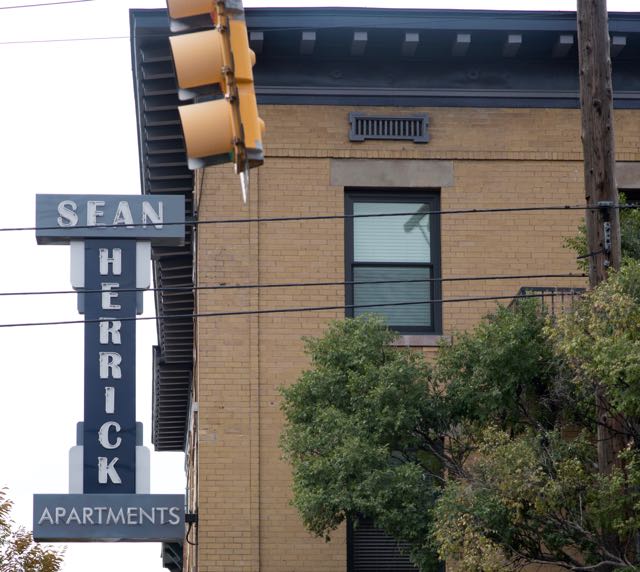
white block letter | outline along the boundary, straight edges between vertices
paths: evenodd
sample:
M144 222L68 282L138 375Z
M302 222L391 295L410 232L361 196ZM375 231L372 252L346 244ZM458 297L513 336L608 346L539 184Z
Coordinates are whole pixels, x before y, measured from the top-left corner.
M110 387L105 387L105 413L109 414L113 414L115 411L115 387L108 386Z
M119 447L122 441L121 437L118 435L114 443L111 443L109 439L109 432L112 427L116 433L120 432L121 428L120 424L114 421L108 421L103 424L100 428L98 434L98 440L101 446L105 448L110 450L115 449Z
M128 201L120 201L117 208L114 218L113 223L115 225L125 224L126 225L133 225L133 219L129 205Z
M99 338L100 344L107 345L105 344L111 343L117 345L121 345L121 336L120 331L121 325L121 321L117 320L110 320L106 318L101 318L99 325ZM111 342L108 341L110 337Z
M107 379L111 378L116 379L121 379L121 370L119 366L122 360L121 355L115 352L99 352L99 359L100 379ZM111 371L111 375L109 377L109 370Z
M122 482L120 477L115 468L115 465L119 459L118 457L114 457L109 463L107 457L98 457L98 480L99 484L107 484L109 479L115 484L121 484Z
M179 507L172 507L169 509L169 513L171 517L170 521L169 519L169 524L175 525L179 524L180 520L179 515L180 515L180 511Z
M104 226L104 223L98 223L96 218L104 216L104 212L96 208L106 205L105 201L93 201L89 200L87 203L87 226Z
M46 506L38 522L38 524L42 524L45 520L49 521L49 524L54 524L53 519L47 507Z
M112 273L115 275L121 275L122 252L120 248L114 248L111 257L109 257L109 250L105 248L99 248L99 269L100 275L109 275L109 264L112 264Z
M78 217L76 213L77 205L74 201L68 200L63 200L58 205L58 212L60 216L57 219L58 225L62 227L68 227L77 225L78 221Z
M163 202L161 201L158 202L158 213L154 210L152 205L147 201L143 201L142 206L142 216L143 228L147 223L147 218L153 223L156 228L163 228Z
M102 309L109 310L118 310L122 307L118 304L112 304L112 299L118 297L118 292L110 292L111 289L119 287L119 283L101 283L101 288L103 292L101 296L101 305Z

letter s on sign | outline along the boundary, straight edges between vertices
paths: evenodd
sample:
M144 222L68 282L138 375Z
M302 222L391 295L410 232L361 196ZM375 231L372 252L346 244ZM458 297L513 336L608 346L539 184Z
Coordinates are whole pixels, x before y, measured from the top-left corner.
M169 524L173 525L177 525L180 524L180 511L179 507L171 507L169 510L170 517Z
M76 226L78 222L78 217L76 213L77 205L74 201L70 200L63 200L58 205L58 214L60 215L57 219L58 225L62 227L67 227Z

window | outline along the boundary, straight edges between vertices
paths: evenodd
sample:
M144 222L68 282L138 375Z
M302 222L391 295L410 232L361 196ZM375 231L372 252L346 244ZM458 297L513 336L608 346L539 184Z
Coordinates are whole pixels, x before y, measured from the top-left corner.
M353 317L370 311L383 315L389 325L400 333L441 333L440 305L429 302L440 299L440 282L431 280L440 278L439 241L439 217L428 213L439 210L439 199L437 193L395 190L347 190L345 210L348 216L345 223L346 235L346 304L354 307L346 314Z
M624 194L627 204L636 204L634 205L640 204L640 189L630 188L624 189L626 188L620 188L618 193Z

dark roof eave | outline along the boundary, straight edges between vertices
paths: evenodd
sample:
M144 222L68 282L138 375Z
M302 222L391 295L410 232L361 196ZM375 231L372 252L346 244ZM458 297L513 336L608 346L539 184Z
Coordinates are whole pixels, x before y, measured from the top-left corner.
M246 8L245 12L249 27L253 29L283 30L298 26L302 29L342 28L355 29L455 30L512 31L570 31L576 29L576 13L567 11L516 11L494 10L462 10L328 7L317 8ZM640 31L640 12L609 12L609 26L611 32L623 32ZM166 9L134 9L132 13L143 15L145 32L149 33L156 29L167 29Z

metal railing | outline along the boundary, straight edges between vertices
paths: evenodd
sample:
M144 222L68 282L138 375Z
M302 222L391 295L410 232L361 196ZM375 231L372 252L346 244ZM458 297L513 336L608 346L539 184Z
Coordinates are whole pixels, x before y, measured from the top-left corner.
M585 288L571 287L552 287L530 286L523 286L519 290L516 296L509 306L512 307L524 299L529 299L533 296L538 301L541 311L553 316L569 311L573 305L582 295L586 290Z

